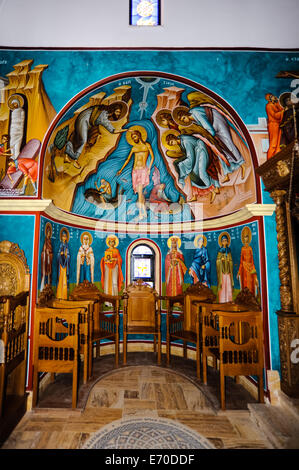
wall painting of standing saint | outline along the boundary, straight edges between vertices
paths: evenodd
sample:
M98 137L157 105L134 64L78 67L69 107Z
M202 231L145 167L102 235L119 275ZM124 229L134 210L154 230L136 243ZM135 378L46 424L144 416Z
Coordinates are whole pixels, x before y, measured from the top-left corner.
M111 295L118 295L121 290L124 278L122 272L122 259L119 251L117 247L119 243L118 237L111 235L106 238L106 243L108 247L105 251L104 256L101 260L101 282L104 293Z
M166 256L165 261L165 270L166 292L166 296L174 296L182 294L183 290L184 276L187 270L185 263L184 256L180 249L181 243L181 238L173 236L168 239L167 243L169 250Z
M208 252L207 247L207 240L206 235L200 234L195 237L194 244L195 248L196 248L191 266L189 269L189 273L193 279L193 283L201 282L203 284L211 288L210 276L210 272L211 266Z
M52 269L53 253L53 249L51 239L53 231L52 225L47 221L45 228L45 239L40 259L41 267L41 282L40 291L42 291L46 285L52 285Z
M233 262L230 245L231 238L228 232L221 232L218 238L218 243L220 248L217 255L216 264L218 284L218 298L220 303L232 302L234 282L233 277Z
M93 250L91 246L93 240L92 235L88 232L83 232L80 238L81 242L81 245L78 251L77 258L77 285L85 280L94 283L94 262L95 262Z
M68 244L70 236L69 237L69 232L64 226L60 232L60 243L58 252L57 257L57 288L56 297L59 299L68 299L68 285L70 270L70 255L69 244Z
M259 284L256 269L254 264L253 253L252 247L250 245L252 234L250 228L246 226L243 229L241 233L241 238L243 245L241 249L240 264L237 276L239 280L241 289L248 288L253 295L257 296Z

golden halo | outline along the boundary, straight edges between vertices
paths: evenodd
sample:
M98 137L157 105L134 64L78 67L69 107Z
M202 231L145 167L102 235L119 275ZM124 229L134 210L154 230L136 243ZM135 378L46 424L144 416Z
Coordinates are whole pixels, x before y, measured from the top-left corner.
M140 132L143 142L146 142L147 136L147 132L145 128L142 126L136 125L131 127L130 127L126 133L126 137L127 141L130 145L136 145L131 136L132 132L136 131Z
M290 98L292 104L294 105L298 103L298 99L295 93L291 92L283 92L279 97L279 102L282 107L285 108L286 105L285 102L287 98Z
M93 237L92 236L89 232L86 231L82 233L80 237L81 244L83 244L83 239L84 235L87 235L89 238L89 245L91 245L93 241Z
M179 145L178 144L173 146L169 145L166 140L167 136L171 134L172 134L179 137L180 133L178 130L172 129L163 133L161 138L162 144L166 149L171 150L179 151L181 150Z
M186 127L188 127L192 125L193 123L191 120L189 124L184 123L178 116L178 114L180 111L184 111L189 114L190 113L190 109L188 107L184 106L176 106L178 107L174 108L172 115L175 122L180 125Z
M69 232L67 228L63 227L60 231L60 241L62 241L62 233L65 232L66 232L67 236L67 242L69 242L70 236Z
M50 222L47 222L45 226L45 230L44 231L45 235L46 235L49 228L50 228L50 237L52 237L53 229L53 228Z
M245 235L248 235L249 238L248 243L249 245L252 239L252 234L251 229L247 226L245 226L242 230L241 235L241 239L243 244L245 244L244 237L245 239Z
M155 117L157 124L161 127L168 129L168 126L161 123L162 118L161 115L165 114L171 118L172 118L172 114L170 110L165 108L166 109L161 109L156 115Z
M113 112L115 108L120 107L121 109L121 114L120 116L115 122L119 121L121 119L127 114L128 110L128 106L126 102L119 100L117 100L109 105L109 113Z
M206 247L207 245L207 239L205 235L201 234L200 234L196 236L194 240L194 245L196 249L198 246L198 244L197 243L199 238L203 238L203 246Z
M116 243L115 242L115 247L117 247L119 243L119 240L117 236L115 235L109 235L106 239L106 244L109 248L108 240L111 239L115 239Z
M24 99L21 95L17 94L12 94L8 99L7 103L9 108L12 109L12 104L15 100L16 101L19 103L19 107L21 107L21 109L24 105Z
M221 232L218 238L218 243L219 247L223 247L222 246L221 240L224 235L226 235L228 239L228 246L230 246L231 241L231 237L229 233L226 231L222 232Z
M181 245L181 239L177 236L172 236L168 239L167 244L170 249L171 247L171 240L173 239L177 239L177 244L180 249Z

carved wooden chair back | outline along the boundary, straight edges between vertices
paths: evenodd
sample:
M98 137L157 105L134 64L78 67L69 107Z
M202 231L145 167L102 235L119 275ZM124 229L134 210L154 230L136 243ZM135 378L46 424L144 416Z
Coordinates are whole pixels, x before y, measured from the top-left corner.
M96 343L96 356L100 356L100 347L102 340L112 340L115 344L115 365L118 366L119 358L119 305L121 296L113 296L100 292L96 286L88 281L85 281L77 286L75 288L70 296L70 300L75 300L79 301L84 300L94 300L94 305L92 323L92 345ZM110 304L111 308L107 309L105 305ZM91 352L91 359L93 356L93 352Z
M206 286L200 283L196 283L196 284L189 286L184 293L184 318L183 327L185 331L190 331L196 334L196 326L197 308L194 304L194 302L201 302L212 303L216 298L216 297L212 290Z
M160 302L159 297L156 291L148 285L142 281L140 279L134 283L130 284L125 290L123 297L124 301L124 312L123 316L124 332L124 363L126 363L127 343L127 335L132 334L148 334L154 336L154 351L156 351L156 341L158 341L158 362L160 365L161 359L161 319Z
M216 369L217 364L216 359L217 356L216 351L219 346L219 329L218 318L213 315L214 309L218 310L236 312L244 312L248 309L245 307L237 305L232 302L224 303L213 303L199 302L196 307L199 308L200 326L201 330L202 352L203 381L207 385L207 360L209 356L213 356L213 365Z
M228 311L215 309L211 313L214 324L218 333L218 343L216 353L219 360L220 383L221 403L221 408L225 410L225 376L237 376L241 375L245 376L256 375L259 379L259 401L264 402L263 375L264 354L263 345L263 336L262 311ZM213 344L208 348L213 354Z
M80 314L79 337L80 353L84 355L84 362L83 381L85 384L91 376L92 364L92 343L93 325L93 321L94 301L82 300L74 301L59 299L53 299L48 305L54 308L82 308L86 310Z
M35 309L34 340L33 365L33 407L37 406L38 388L38 380L39 372L62 373L72 373L73 378L72 395L72 408L76 408L77 404L78 388L79 347L79 333L80 315L85 314L85 309L79 308L70 309L68 308L55 308L41 307Z

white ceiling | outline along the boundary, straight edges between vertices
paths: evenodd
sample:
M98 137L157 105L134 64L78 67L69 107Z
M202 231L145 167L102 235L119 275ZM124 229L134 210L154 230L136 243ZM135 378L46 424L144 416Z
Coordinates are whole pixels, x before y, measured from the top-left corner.
M162 0L162 18L163 26L154 28L148 27L129 27L128 22L129 0L0 0L0 46L25 47L132 47L220 47L294 48L298 48L299 44L298 30L299 0L225 0Z

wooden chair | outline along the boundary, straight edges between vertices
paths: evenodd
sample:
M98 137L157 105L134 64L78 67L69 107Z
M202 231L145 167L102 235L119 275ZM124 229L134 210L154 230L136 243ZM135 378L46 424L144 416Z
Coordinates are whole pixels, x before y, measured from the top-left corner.
M215 309L218 310L236 312L245 312L248 310L245 306L237 305L233 302L225 303L215 303L197 302L193 304L196 305L201 328L201 343L203 378L203 383L207 385L207 365L208 357L212 355L213 361L213 367L217 369L217 360L215 354L211 354L211 351L220 346L219 345L218 325L217 320L212 313Z
M76 408L77 404L78 388L79 347L79 333L80 315L85 313L85 309L79 308L70 309L66 308L62 309L43 307L35 309L34 334L33 369L33 392L32 405L36 408L38 393L38 382L39 372L62 373L72 373L73 377L72 394L72 408Z
M75 288L70 296L70 300L78 301L93 300L94 305L92 321L91 350L93 344L96 344L96 357L100 356L100 348L102 340L112 340L115 344L115 366L118 367L119 363L119 309L121 297L119 296L110 296L99 291L95 285L87 281L84 281ZM108 312L105 306L107 303L111 305L111 308ZM90 357L92 361L93 356L92 349Z
M155 290L141 280L137 280L136 282L131 284L126 288L123 296L124 302L123 325L123 364L126 365L127 361L127 339L128 335L152 335L154 339L154 352L156 352L158 342L158 348L157 361L159 366L161 363L161 309L160 298Z
M58 308L85 308L85 313L80 315L79 336L80 354L83 354L84 358L83 383L85 384L92 374L92 355L93 333L93 323L94 301L90 300L84 300L74 301L59 299L54 299L49 303L49 307Z
M162 297L166 299L167 307L167 315L166 326L167 334L166 341L167 365L170 365L171 347L171 342L177 340L183 341L184 354L184 358L187 358L187 343L194 343L196 346L196 355L197 377L200 378L200 363L201 341L200 320L199 311L194 302L199 301L213 302L216 297L210 288L200 283L196 283L188 288L183 295L174 297ZM174 310L175 307L180 309L178 310Z
M262 404L264 400L263 375L263 336L262 311L233 311L213 309L203 320L203 326L208 320L208 335L203 340L208 350L208 354L214 356L219 362L220 384L220 393L221 409L225 411L225 376L237 376L241 375L245 376L254 375L258 376L259 400Z
M0 331L0 385L0 418L3 414L5 401L7 397L7 377L19 368L19 375L13 390L13 396L24 397L25 395L26 367L27 355L27 333L28 317L29 295L27 291L14 296L1 296L0 302L3 306L3 322Z

